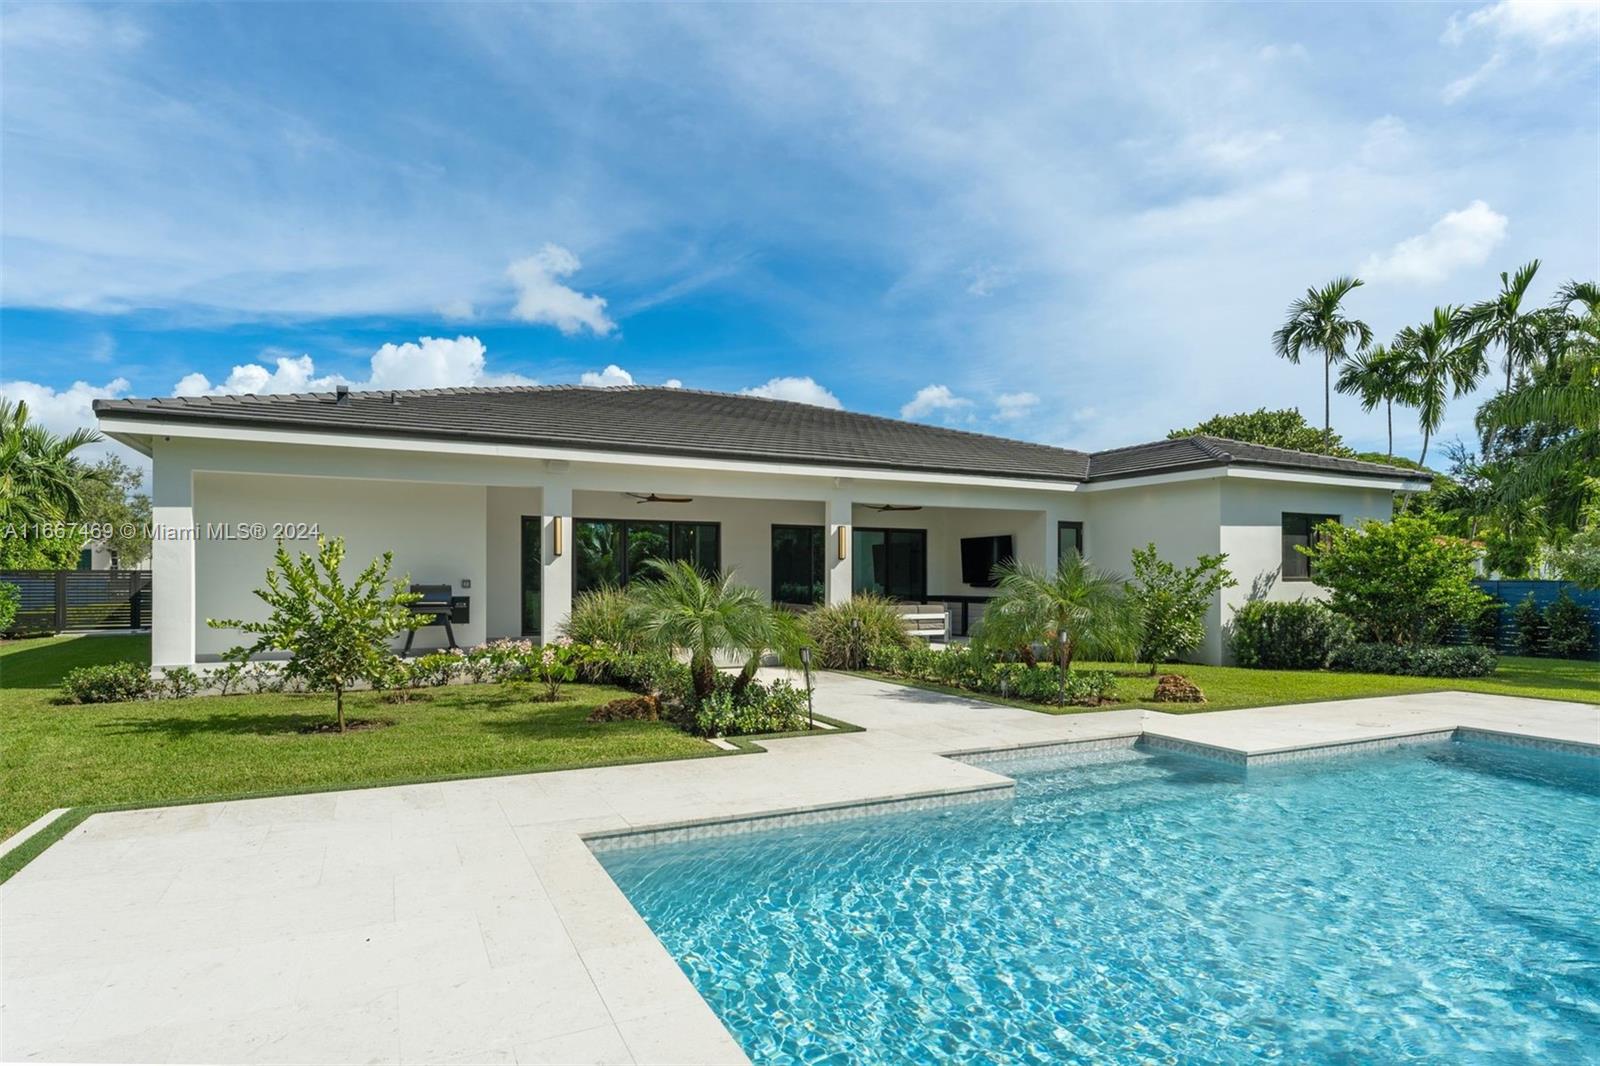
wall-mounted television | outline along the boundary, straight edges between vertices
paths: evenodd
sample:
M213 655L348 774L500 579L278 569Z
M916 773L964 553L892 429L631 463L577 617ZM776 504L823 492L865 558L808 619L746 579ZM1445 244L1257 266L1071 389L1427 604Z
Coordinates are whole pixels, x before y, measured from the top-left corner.
M993 571L998 564L1014 558L1013 538L1010 534L960 539L963 584L979 587L994 587L997 583L993 576Z

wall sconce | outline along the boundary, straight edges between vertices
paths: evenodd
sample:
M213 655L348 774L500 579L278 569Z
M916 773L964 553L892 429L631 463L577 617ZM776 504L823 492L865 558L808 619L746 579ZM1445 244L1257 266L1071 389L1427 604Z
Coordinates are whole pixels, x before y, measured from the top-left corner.
M563 553L563 517L558 515L552 517L552 553L554 557L560 557Z
M848 551L849 529L847 525L841 524L837 526L837 556L838 560L843 561L848 558Z

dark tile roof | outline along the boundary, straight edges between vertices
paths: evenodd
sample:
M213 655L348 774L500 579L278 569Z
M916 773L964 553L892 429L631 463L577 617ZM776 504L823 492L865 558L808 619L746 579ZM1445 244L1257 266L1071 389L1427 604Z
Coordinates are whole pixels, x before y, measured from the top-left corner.
M352 392L340 403L333 393L100 400L94 404L97 415L337 433L491 442L698 457L967 474L1069 482L1097 481L1210 466L1257 465L1396 478L1420 476L1410 470L1201 437L1089 453L822 407L744 395L657 387L516 386L512 387Z
M1430 480L1428 473L1403 467L1297 451L1205 435L1195 435L1092 453L1090 465L1090 481L1101 481L1194 469L1223 466L1263 467L1397 479Z

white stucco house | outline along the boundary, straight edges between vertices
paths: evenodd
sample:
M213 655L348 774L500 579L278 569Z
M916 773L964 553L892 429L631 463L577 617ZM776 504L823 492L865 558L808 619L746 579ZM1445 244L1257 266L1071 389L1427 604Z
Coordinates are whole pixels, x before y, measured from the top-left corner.
M343 536L353 569L386 550L394 553L395 572L462 597L455 636L463 645L506 636L550 637L568 614L574 592L606 581L627 582L645 559L668 556L727 571L784 603L836 602L868 589L916 602L946 603L955 633L980 613L988 565L1001 554L1051 569L1062 551L1078 548L1099 567L1127 572L1132 549L1154 541L1167 559L1186 564L1202 553L1226 552L1239 585L1216 598L1198 659L1219 663L1225 654L1224 623L1250 597L1292 599L1318 593L1293 547L1325 516L1349 523L1390 516L1394 493L1424 490L1427 478L1411 470L1201 437L1089 453L776 400L680 389L556 386L97 401L100 430L149 456L153 464L153 661L156 667L210 661L237 642L237 635L208 628L207 618L250 616L274 550L274 537ZM418 632L417 647L441 644L442 628Z

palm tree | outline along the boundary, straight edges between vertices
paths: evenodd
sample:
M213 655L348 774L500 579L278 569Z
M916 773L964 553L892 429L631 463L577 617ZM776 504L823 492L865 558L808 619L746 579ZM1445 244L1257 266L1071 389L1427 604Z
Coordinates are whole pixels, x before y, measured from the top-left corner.
M1061 560L1054 575L1025 564L1006 562L997 567L998 590L986 607L977 635L980 643L993 648L1011 649L1039 642L1052 647L1064 688L1073 659L1080 654L1115 659L1132 649L1138 631L1122 576L1095 570L1075 552L1067 552Z
M753 658L777 642L772 613L756 589L733 583L733 571L709 577L689 562L652 560L647 564L648 578L631 587L637 599L636 621L648 640L659 645L689 651L695 699L702 702L715 691L715 657L720 652L736 652ZM753 676L753 668L747 664L746 669Z
M1405 356L1402 352L1380 345L1352 355L1345 364L1335 387L1340 393L1359 395L1364 411L1371 412L1380 402L1385 405L1388 436L1388 456L1392 458L1394 453L1392 406L1397 401L1405 403L1410 394L1410 375Z
M1340 276L1320 289L1308 289L1305 295L1289 305L1286 323L1274 333L1273 340L1275 353L1298 366L1303 350L1319 351L1324 359L1325 381L1325 440L1331 439L1331 366L1348 358L1353 340L1357 351L1364 349L1372 342L1372 331L1363 321L1345 318L1340 305L1345 296L1363 284L1358 278Z
M1514 372L1531 364L1540 349L1540 336L1546 327L1543 310L1538 308L1523 309L1527 293L1541 263L1536 258L1512 274L1500 273L1501 291L1492 299L1475 304L1464 312L1464 326L1484 351L1497 345L1501 348L1505 367L1505 392L1512 391Z
M80 429L61 437L30 419L26 403L0 397L0 516L10 523L29 524L51 520L74 522L83 517L85 483L97 475L74 453L102 439L94 430Z
M1407 327L1396 337L1392 347L1399 355L1407 372L1409 401L1417 408L1423 440L1419 463L1424 465L1431 436L1440 427L1451 392L1458 397L1473 389L1486 369L1481 341L1469 335L1469 327L1460 307L1447 305L1435 308L1431 319L1417 326Z
M1479 431L1488 437L1498 431L1540 425L1557 429L1534 454L1519 459L1500 487L1507 500L1523 500L1549 491L1576 472L1600 469L1600 313L1591 302L1588 314L1575 319L1555 365L1512 390L1491 398L1480 409L1477 418Z

